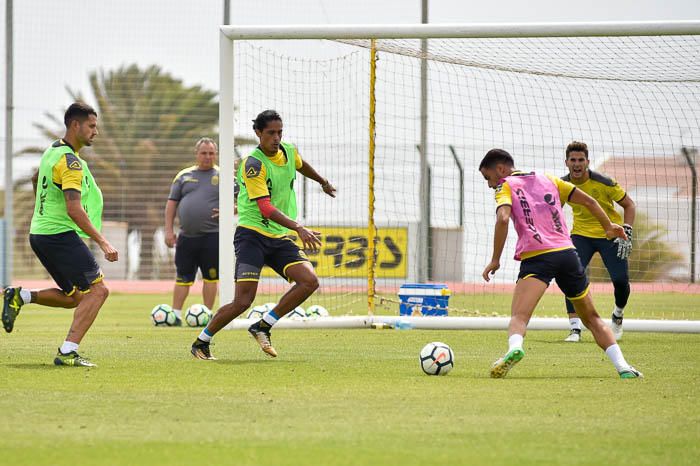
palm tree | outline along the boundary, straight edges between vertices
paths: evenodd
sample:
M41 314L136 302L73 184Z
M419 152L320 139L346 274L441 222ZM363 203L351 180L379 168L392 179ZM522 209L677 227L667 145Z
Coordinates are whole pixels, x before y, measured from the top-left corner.
M134 64L111 71L98 71L90 73L89 80L97 109L99 135L91 148L86 148L80 153L87 161L103 192L105 201L104 219L127 223L129 232L138 231L141 239L139 279L157 278L154 260L154 234L163 223L163 211L173 177L181 169L192 164L194 159L193 149L195 140L203 136L216 137L218 118L218 105L215 92L204 89L200 86L187 86L155 65L142 70ZM51 125L34 124L50 141L63 135L63 118L47 113ZM67 89L74 101L85 101L80 93ZM41 153L43 148L26 148L23 153ZM250 140L245 138L240 144L250 144Z
M664 239L668 231L663 225L655 223L647 216L638 212L636 216L634 227L633 247L632 252L628 260L630 280L641 282L654 282L672 278L669 273L685 264L683 255L675 251ZM608 273L597 253L591 261L588 270L590 281L606 281L610 280Z

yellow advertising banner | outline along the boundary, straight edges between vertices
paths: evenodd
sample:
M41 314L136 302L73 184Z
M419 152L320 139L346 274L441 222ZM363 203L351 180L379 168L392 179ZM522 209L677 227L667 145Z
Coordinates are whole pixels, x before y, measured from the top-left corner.
M367 276L368 258L368 242L367 228L355 227L320 226L308 226L307 228L321 232L321 239L322 245L318 251L306 251L308 257L312 263L319 277L348 278L362 278ZM377 241L376 245L377 257L375 269L376 278L407 278L408 246L408 230L405 226L399 228L378 228L376 237ZM276 276L275 272L265 266L262 276ZM297 245L302 246L297 238L293 236Z

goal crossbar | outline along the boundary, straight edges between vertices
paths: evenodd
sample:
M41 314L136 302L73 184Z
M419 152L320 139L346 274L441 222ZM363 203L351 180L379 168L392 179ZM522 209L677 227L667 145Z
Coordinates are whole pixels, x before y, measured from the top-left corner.
M254 26L228 25L220 27L221 33L230 40L321 39L394 39L447 38L528 38L563 37L641 36L695 35L700 34L700 20L679 20L675 21L582 22L538 23L478 23L454 24L358 25L290 25L280 26L266 25Z

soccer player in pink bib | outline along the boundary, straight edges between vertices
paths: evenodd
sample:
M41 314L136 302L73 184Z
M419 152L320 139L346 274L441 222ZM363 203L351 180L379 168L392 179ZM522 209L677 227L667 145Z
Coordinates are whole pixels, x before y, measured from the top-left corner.
M643 377L641 373L627 363L613 334L597 313L589 289L589 282L569 235L562 209L563 202L580 205L588 209L604 228L608 238L626 238L623 227L613 223L594 199L570 183L553 176L515 170L513 157L506 151L501 149L491 149L480 163L479 169L490 187L496 191L497 215L492 259L481 274L487 282L500 267L500 259L507 239L509 222L512 218L518 236L515 257L521 264L511 306L511 319L509 325L508 352L494 363L491 369L491 378L504 378L510 369L524 357L523 342L527 325L538 302L553 278L571 303L584 324L591 332L596 342L605 352L622 379Z

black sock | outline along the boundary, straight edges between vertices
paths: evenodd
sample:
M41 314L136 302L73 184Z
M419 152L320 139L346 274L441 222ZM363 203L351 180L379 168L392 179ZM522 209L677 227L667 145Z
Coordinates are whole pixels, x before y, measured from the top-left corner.
M268 329L271 328L271 325L263 320L262 318L258 323L258 326L264 329Z

